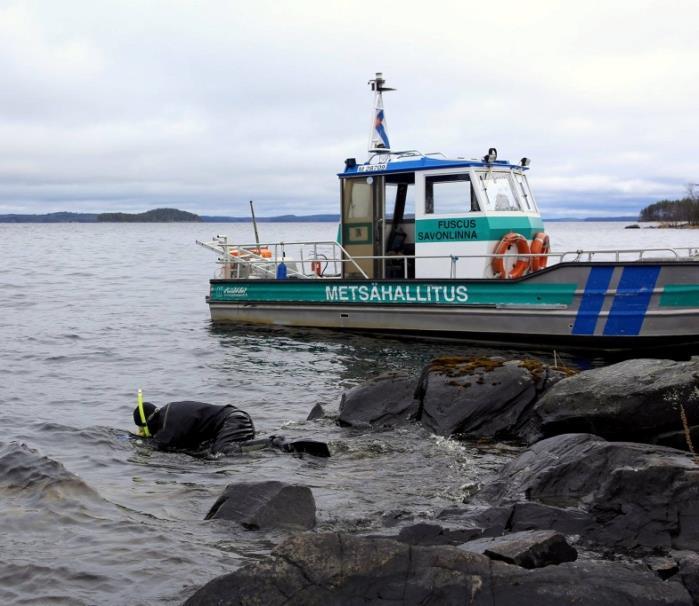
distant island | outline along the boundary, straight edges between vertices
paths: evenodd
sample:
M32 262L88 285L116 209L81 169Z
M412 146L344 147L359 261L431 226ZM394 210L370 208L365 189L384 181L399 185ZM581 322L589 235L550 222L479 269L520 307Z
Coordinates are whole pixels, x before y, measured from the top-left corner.
M199 222L203 219L194 213L174 209L162 208L139 213L86 213L60 212L34 215L14 214L0 215L0 222L9 223L64 223L68 222L87 223L110 222Z
M201 218L197 214L175 209L162 208L135 214L123 213L103 213L96 215L97 222L200 222Z

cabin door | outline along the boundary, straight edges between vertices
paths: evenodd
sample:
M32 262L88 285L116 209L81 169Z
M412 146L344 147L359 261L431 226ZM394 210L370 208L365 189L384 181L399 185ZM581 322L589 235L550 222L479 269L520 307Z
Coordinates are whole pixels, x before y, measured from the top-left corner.
M381 260L366 258L357 258L379 256L383 254L384 186L384 176L363 176L360 178L342 179L342 245L351 259L355 260L343 262L343 277L361 279L365 278L357 266L359 266L369 279L380 278Z

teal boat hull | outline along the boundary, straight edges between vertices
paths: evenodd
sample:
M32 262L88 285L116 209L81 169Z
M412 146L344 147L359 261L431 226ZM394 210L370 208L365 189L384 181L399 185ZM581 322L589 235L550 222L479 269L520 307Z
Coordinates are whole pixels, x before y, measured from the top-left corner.
M211 280L208 302L214 325L247 324L323 328L447 337L468 340L507 342L565 342L594 347L610 345L633 347L637 344L699 343L699 263L692 261L664 262L563 263L515 280L474 279L394 280L342 280L326 278L307 280Z

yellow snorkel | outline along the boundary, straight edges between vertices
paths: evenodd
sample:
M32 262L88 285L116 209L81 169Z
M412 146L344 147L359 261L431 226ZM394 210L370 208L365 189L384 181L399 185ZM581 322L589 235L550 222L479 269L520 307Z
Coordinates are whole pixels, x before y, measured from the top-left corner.
M142 391L139 387L137 394L137 402L139 414L142 425L139 429L139 434L142 436L147 438L152 436L151 435L147 425L147 421L145 413L143 406L143 396Z

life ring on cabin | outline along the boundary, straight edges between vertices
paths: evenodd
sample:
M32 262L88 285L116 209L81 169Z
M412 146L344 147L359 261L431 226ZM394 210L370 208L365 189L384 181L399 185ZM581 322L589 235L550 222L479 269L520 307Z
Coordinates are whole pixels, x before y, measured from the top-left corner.
M322 270L321 261L319 260L312 260L311 263L311 272L320 277L322 274Z
M534 236L530 249L532 254L531 261L531 267L533 271L538 271L543 269L547 266L548 258L548 254L550 251L550 243L549 236L544 232L537 232Z
M503 255L507 253L512 246L517 246L517 255L522 255L521 257L517 257L513 266L508 272L505 267L505 257L499 256L492 257L492 268L496 277L509 279L518 278L525 274L531 265L530 248L528 242L524 236L518 233L510 232L501 239L494 251L494 255Z

